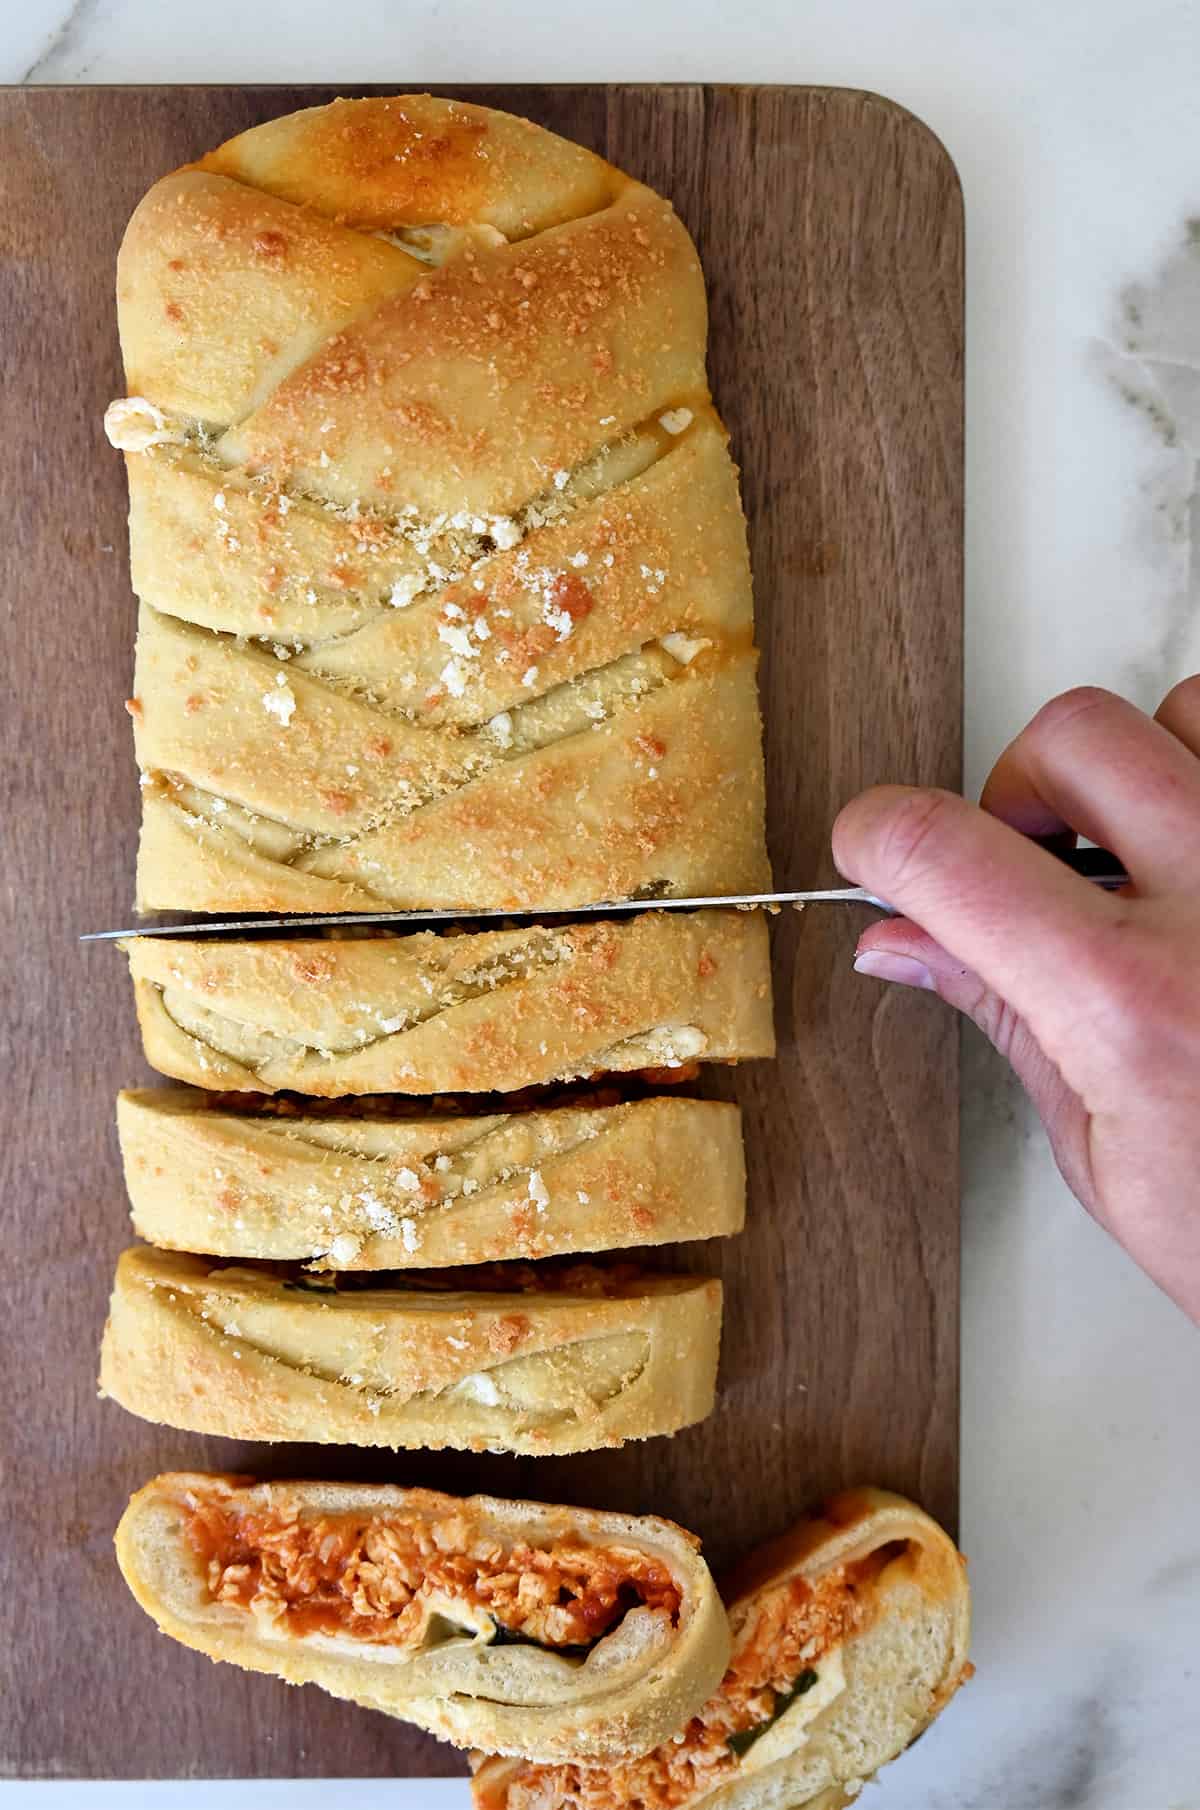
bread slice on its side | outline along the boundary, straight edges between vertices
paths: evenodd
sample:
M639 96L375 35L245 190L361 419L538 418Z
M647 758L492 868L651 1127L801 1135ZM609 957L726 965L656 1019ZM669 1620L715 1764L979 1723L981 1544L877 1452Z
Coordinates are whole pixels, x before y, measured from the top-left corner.
M767 927L760 913L712 910L685 913L649 911L623 920L467 932L276 940L133 938L126 942L147 1061L161 1072L203 1088L268 1093L286 1089L326 1097L364 1093L515 1092L525 1087L610 1073L653 1070L679 1073L695 1061L731 1061L774 1054Z
M689 1722L651 1753L595 1769L580 1757L548 1765L503 1758L483 1760L472 1783L477 1810L601 1810L635 1802L647 1810L840 1810L879 1768L916 1740L968 1675L969 1599L963 1560L944 1531L915 1505L886 1491L863 1488L834 1497L818 1515L752 1556L726 1592L733 1644L730 1666L718 1690Z
M746 1188L739 1113L733 1104L667 1097L460 1116L395 1116L385 1100L370 1103L381 1110L355 1114L346 1102L321 1115L286 1102L287 1110L218 1107L199 1090L161 1088L120 1093L117 1122L135 1229L154 1246L224 1257L309 1262L313 1268L373 1271L525 1259L728 1235L742 1229Z
M663 1520L374 1484L256 1483L249 1479L185 1473L159 1476L132 1497L116 1532L117 1561L138 1602L168 1636L211 1657L299 1684L315 1683L333 1694L415 1723L451 1742L546 1758L583 1753L598 1761L650 1747L688 1717L718 1681L730 1650L725 1613L694 1536ZM604 1594L606 1611L580 1652L574 1609L592 1584ZM323 1577L322 1608L314 1614L312 1579Z
M145 1419L192 1431L243 1439L562 1454L673 1432L707 1416L713 1404L721 1321L721 1284L703 1277L630 1274L581 1264L558 1271L519 1265L453 1279L448 1286L338 1287L136 1246L119 1259L101 1353L101 1391Z

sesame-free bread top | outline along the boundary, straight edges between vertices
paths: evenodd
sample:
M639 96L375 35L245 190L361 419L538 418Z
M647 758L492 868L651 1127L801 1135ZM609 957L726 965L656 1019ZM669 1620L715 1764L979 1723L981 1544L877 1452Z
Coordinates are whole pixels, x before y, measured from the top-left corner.
M499 930L347 938L231 939L131 938L126 943L147 1060L163 1074L209 1089L272 1093L284 1089L322 1096L367 1093L511 1092L532 1085L601 1073L682 1067L694 1061L735 1060L774 1054L767 927L760 913L709 910L692 913L648 912L630 918Z
M349 910L395 906L555 907L655 890L692 895L760 890L768 885L749 570L736 473L706 387L704 283L690 238L666 201L576 145L498 111L422 95L336 103L256 128L154 186L130 220L118 266L119 319L130 395L109 410L110 437L128 454L133 582L142 601L132 714L144 788L138 891L140 908Z
M117 1122L135 1230L152 1245L225 1257L308 1262L315 1268L338 1270L411 1269L588 1252L727 1235L743 1227L745 1181L739 1110L731 1103L659 1096L623 1101L585 1099L555 1106L473 1114L353 1112L347 1101L318 1114L308 1102L272 1101L249 1111L255 1096L238 1096L232 1105L195 1089L157 1087L118 1095Z
M119 1258L101 1352L100 1389L129 1411L158 1424L237 1439L345 1444L370 1447L496 1450L538 1456L592 1450L676 1431L707 1416L713 1404L721 1324L721 1284L705 1277L632 1274L582 1264L552 1273L538 1266L515 1266L516 1274L446 1275L445 1282L329 1289L310 1280L148 1247L132 1247Z

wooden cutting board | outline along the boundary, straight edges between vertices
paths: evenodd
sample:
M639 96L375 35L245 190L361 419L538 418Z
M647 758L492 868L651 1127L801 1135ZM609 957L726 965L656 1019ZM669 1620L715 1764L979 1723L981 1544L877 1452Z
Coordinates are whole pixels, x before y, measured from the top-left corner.
M958 1310L957 1040L953 1018L931 998L886 990L851 973L859 911L819 907L772 928L780 1058L713 1081L743 1103L750 1176L749 1226L741 1239L678 1253L724 1276L727 1299L720 1407L688 1433L585 1458L545 1460L254 1447L154 1428L95 1398L96 1351L113 1264L129 1233L112 1118L115 1088L146 1083L124 962L112 948L76 946L77 932L129 921L139 803L128 721L135 611L128 580L123 467L100 431L104 405L122 391L113 303L114 259L128 213L155 178L262 118L333 98L335 89L21 89L0 94L0 224L7 495L0 535L6 627L4 883L19 931L3 969L9 1121L2 1141L8 1305L1 1334L6 1418L0 1565L9 1632L0 1655L0 1773L27 1776L427 1776L463 1771L455 1752L382 1716L236 1672L167 1643L128 1598L111 1554L111 1533L128 1493L159 1468L198 1467L394 1479L664 1513L700 1532L717 1566L792 1520L815 1495L857 1480L909 1491L953 1526L957 1496ZM959 183L939 142L905 111L872 95L820 89L580 86L453 90L577 138L670 196L696 238L710 285L712 383L742 467L757 593L774 872L786 886L829 883L828 827L842 801L880 778L957 785L960 774L963 236Z

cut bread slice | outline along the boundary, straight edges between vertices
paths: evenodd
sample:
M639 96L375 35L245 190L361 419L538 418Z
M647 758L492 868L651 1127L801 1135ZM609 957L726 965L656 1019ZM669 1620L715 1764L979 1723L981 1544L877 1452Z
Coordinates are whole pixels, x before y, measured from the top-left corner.
M874 1773L918 1737L968 1675L969 1602L964 1562L945 1533L915 1505L885 1491L859 1488L836 1497L815 1517L752 1556L726 1592L734 1649L722 1684L705 1705L652 1753L598 1768L579 1757L548 1765L501 1758L481 1762L473 1786L476 1810L614 1810L633 1803L645 1810L827 1810L847 1802Z
M418 1286L338 1286L136 1246L119 1259L101 1355L101 1391L145 1419L192 1431L241 1439L502 1451L541 1456L590 1450L675 1431L707 1416L713 1404L721 1321L721 1284L694 1276L642 1275L625 1267L516 1265L424 1276Z
M650 911L625 920L464 932L245 940L132 937L122 945L129 958L146 1058L160 1072L204 1088L269 1093L285 1089L326 1097L366 1093L502 1092L605 1073L656 1070L683 1073L693 1061L728 1061L774 1054L767 927L760 913L706 910L686 914Z
M254 1482L250 1479L187 1473L158 1476L133 1497L115 1534L119 1565L138 1603L170 1637L211 1657L299 1684L315 1683L333 1694L410 1721L452 1742L539 1756L587 1755L598 1761L651 1746L693 1712L719 1679L730 1649L726 1616L694 1536L663 1520L374 1484Z
M549 1109L449 1115L354 1112L350 1101L322 1114L291 1101L254 1103L244 1095L233 1110L200 1091L162 1087L119 1094L117 1120L134 1227L155 1246L223 1257L308 1262L313 1269L375 1270L422 1268L598 1251L733 1234L743 1224L745 1177L738 1108L728 1103L657 1097L613 1103L587 1099Z

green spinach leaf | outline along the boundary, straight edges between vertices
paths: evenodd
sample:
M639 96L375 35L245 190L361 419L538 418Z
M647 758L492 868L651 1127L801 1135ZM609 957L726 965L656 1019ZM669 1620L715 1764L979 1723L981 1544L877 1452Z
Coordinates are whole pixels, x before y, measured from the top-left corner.
M772 1713L768 1719L747 1729L736 1732L727 1738L727 1745L738 1758L743 1757L761 1736L780 1719L792 1704L816 1685L819 1674L813 1668L807 1668L798 1675L788 1692L776 1693Z

